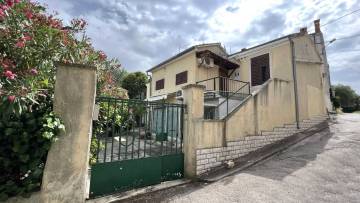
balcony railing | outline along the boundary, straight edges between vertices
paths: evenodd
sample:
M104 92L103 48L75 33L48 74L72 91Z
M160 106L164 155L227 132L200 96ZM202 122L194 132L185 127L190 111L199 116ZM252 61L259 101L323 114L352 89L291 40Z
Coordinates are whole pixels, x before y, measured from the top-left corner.
M245 85L249 83L247 82L246 82L229 78L225 77L213 77L215 78L211 78L197 82L197 84L205 86L205 93L207 93L210 95L212 95L208 93L218 93L223 96L226 96L237 91ZM250 91L250 85L249 87L249 93Z

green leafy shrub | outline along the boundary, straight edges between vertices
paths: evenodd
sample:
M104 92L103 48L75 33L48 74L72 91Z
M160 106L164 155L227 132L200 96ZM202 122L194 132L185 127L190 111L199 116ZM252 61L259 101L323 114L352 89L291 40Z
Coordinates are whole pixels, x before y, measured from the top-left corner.
M17 195L28 196L32 192L39 189L46 160L47 153L51 145L56 139L60 131L64 130L64 126L61 122L59 118L56 117L52 111L52 101L48 94L36 99L40 102L37 104L32 104L30 108L24 110L21 114L9 113L0 110L0 130L1 134L0 139L0 200L4 200L12 196Z
M89 162L92 164L96 163L96 157L98 150L103 150L105 146L104 143L100 142L99 139L105 139L108 137L118 136L120 134L125 132L125 131L129 132L134 126L138 121L140 124L141 116L146 110L144 106L137 102L133 101L133 103L123 100L116 101L109 98L102 98L99 102L99 114L98 121L93 121L93 135L97 136L93 136L90 149L91 155Z

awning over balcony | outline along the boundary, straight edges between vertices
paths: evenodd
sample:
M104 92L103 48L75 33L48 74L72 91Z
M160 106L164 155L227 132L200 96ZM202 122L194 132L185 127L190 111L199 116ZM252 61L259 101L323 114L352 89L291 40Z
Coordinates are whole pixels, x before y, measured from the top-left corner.
M209 50L203 50L205 51L200 51L196 52L196 57L199 58L208 57L213 58L214 62L214 64L219 66L221 67L229 70L238 68L239 66L237 63L233 62L230 60L214 53Z

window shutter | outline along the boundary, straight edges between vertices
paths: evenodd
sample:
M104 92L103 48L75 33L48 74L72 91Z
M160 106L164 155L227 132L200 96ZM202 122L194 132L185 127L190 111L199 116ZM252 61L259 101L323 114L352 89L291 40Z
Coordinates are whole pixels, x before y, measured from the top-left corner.
M187 71L186 71L176 74L176 85L182 84L187 82Z
M157 90L164 89L164 79L161 79L156 81L155 89Z

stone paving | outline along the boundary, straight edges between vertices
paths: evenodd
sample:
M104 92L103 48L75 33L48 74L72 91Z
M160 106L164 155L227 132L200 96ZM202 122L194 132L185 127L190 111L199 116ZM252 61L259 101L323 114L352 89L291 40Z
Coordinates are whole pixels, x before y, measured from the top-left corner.
M135 130L133 133L123 134L120 138L120 136L109 137L100 139L102 147L98 154L98 160L101 164L103 162L106 155L106 162L129 159L146 158L144 157L156 156L175 153L181 151L181 142L180 137L176 138L176 136L172 137L168 135L168 141L160 142L162 141L156 141L154 133L151 137L145 138L145 132L139 132ZM107 143L105 148L105 142ZM106 153L104 153L106 149Z

